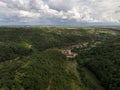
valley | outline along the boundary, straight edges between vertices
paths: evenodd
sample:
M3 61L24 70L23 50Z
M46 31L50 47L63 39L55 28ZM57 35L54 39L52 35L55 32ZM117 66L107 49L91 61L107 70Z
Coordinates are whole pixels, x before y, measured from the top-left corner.
M120 90L120 33L120 28L118 27L76 27L49 27L0 27L0 90Z

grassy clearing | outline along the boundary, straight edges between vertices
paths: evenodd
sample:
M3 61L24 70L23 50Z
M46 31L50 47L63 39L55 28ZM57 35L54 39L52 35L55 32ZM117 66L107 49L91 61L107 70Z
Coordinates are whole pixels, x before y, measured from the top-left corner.
M82 68L83 72L84 71L86 79L89 81L90 81L90 83L94 85L96 89L97 90L106 90L101 86L100 82L93 73L86 68Z

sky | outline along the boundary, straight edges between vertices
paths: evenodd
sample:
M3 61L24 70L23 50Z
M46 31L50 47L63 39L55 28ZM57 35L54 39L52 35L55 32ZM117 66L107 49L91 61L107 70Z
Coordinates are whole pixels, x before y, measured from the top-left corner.
M120 0L0 0L0 25L74 25L96 25L98 24L103 25L120 25Z

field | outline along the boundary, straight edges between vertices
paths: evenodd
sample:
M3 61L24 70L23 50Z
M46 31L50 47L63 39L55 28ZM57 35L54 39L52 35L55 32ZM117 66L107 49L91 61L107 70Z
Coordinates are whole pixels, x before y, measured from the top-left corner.
M0 27L0 90L120 90L120 27ZM84 44L85 42L89 44L85 47L81 47L72 49L72 52L76 52L78 55L74 58L68 58L63 54L61 53L60 49L67 49L74 45Z

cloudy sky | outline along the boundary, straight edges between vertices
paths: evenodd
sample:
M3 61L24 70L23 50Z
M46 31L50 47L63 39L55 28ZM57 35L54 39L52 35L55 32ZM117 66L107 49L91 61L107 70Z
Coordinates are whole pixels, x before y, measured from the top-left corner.
M88 24L94 23L94 24L98 23L103 24L120 24L120 0L0 0L0 25L78 25L87 23Z

